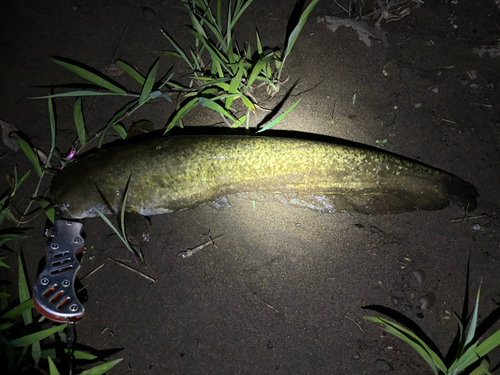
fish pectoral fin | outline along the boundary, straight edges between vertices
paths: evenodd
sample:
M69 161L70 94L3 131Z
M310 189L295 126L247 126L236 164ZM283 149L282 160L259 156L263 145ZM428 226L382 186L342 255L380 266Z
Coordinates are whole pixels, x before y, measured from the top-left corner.
M216 201L207 202L207 204L211 207L215 209L223 209L230 208L231 206L227 197L228 196L224 196L222 197Z

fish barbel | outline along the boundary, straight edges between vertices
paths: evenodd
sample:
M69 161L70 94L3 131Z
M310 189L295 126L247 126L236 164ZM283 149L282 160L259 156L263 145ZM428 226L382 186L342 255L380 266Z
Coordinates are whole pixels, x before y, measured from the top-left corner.
M406 212L417 209L428 210L441 210L454 201L470 212L476 208L478 194L474 186L454 175L386 152L316 141L275 137L207 135L203 136L180 136L152 139L99 151L74 162L62 170L52 181L49 196L66 218L82 218L96 216L96 209L106 214L119 213L127 186L126 210L146 215L155 215L193 207L206 202L222 202L227 195L234 194L251 199L273 199L289 205L306 207L323 212L358 212L368 214L385 214Z

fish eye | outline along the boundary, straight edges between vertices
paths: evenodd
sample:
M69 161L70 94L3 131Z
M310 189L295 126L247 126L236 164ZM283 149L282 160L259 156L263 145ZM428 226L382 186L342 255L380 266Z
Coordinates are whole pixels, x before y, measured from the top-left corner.
M68 207L70 206L69 203L65 202L63 202L63 207L69 208Z

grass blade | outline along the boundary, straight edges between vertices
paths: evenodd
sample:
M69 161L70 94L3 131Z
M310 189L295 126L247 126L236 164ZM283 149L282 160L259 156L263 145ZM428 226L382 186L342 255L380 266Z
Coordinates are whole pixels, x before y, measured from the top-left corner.
M53 361L50 357L46 358L48 359L50 375L60 375L60 373L57 368Z
M103 220L115 233L130 252L136 256L139 256L136 252L131 246L126 238L120 232L111 222L102 212L97 209L95 209L96 212ZM142 261L142 256L141 259Z
M50 123L51 135L51 148L45 165L46 167L50 167L51 158L56 145L56 124L54 111L53 106L53 102L51 98L49 98L48 101L49 119Z
M116 360L108 362L105 363L92 368L84 371L79 374L81 375L101 375L107 372L124 359L122 358Z
M265 67L267 63L269 63L274 57L274 52L273 52L267 55L263 58L258 61L253 68L247 83L246 88L249 88L254 82L257 77Z
M80 360L89 360L89 361L93 360L98 359L98 357L92 354L84 352L78 350L74 350L64 349L64 353L67 354L71 353L74 357L75 359ZM46 349L41 351L41 358L46 359L50 357L57 357L57 354L56 349Z
M28 98L31 99L36 99L57 98L63 97L96 96L129 96L136 97L140 96L136 94L124 93L105 92L91 91L85 91L79 90L81 91L75 91L57 94L53 94L44 96Z
M24 311L30 310L35 307L32 298L21 303L7 312L3 315L2 315L0 319L6 319L11 320L22 314L23 314Z
M193 71L196 70L194 66L184 52L175 42L164 30L161 30L162 33L165 37L177 51L179 54Z
M158 58L150 71L144 84L142 89L141 94L139 101L139 105L141 105L145 103L149 98L151 92L156 79L156 73L158 68L159 62Z
M39 177L41 177L43 173L43 171L40 165L40 162L34 151L30 145L23 139L17 135L14 134L10 136L13 140L17 142L33 165L35 170L37 173Z
M294 104L287 110L281 115L277 118L271 122L261 129L257 131L257 133L262 132L271 128L283 120L283 118L295 108L301 100L300 98L295 104Z
M489 352L495 348L500 345L500 330L499 330L489 337L476 348L476 353L477 353L479 357L483 357L489 353Z
M280 78L282 68L283 68L285 61L287 57L290 53L297 39L305 24L307 20L309 15L318 2L320 0L313 0L302 14L297 25L295 27L291 33L286 44L285 51L284 49L283 57L279 72L278 79Z
M476 301L471 320L466 340L464 346L467 346L473 339L475 335L476 325L477 325L478 313L479 302L480 294L480 288L481 290L480 286L477 293Z
M227 111L213 100L206 99L202 98L200 98L200 104L203 106L211 109L232 120L234 122L238 123L238 121L231 116Z
M53 61L69 70L83 78L98 85L98 86L103 87L115 93L126 94L126 92L122 89L112 83L108 81L104 78L97 75L88 70L74 64L63 61L56 58L52 58Z
M478 360L480 359L475 351L475 350L477 346L477 342L476 342L467 349L465 353L463 353L455 364L448 369L449 373L452 373L457 371L461 371L463 370Z
M48 199L43 198L39 198L37 201L42 208L43 209L45 210L47 207L52 206L52 203L47 200ZM45 213L48 219L53 223L54 223L55 217L55 212L54 208L52 208L47 210L46 209Z
M79 141L81 146L83 146L86 144L86 140L85 127L83 118L82 107L81 103L82 101L81 97L78 97L75 103L74 108L74 120L78 138Z
M126 139L127 137L127 132L123 126L119 124L113 124L112 127L120 136L122 139Z
M175 126L176 123L190 110L195 107L198 103L198 98L194 98L181 108L179 110L169 124L168 124L164 133L164 135Z
M101 148L105 137L110 128L112 128L116 121L122 117L123 116L133 107L140 101L138 100L134 100L126 105L118 112L117 112L102 131L100 137L98 144L98 148Z
M23 265L20 254L18 257L19 281L18 279L19 287L19 298L21 303L22 303L30 299L30 295L27 283ZM31 310L26 310L22 313L25 326L30 325L33 321L33 319Z
M61 325L56 325L48 329L47 329L15 339L9 342L9 345L16 347L22 347L26 346L31 345L44 339L57 332L61 332L65 327L66 329L67 324L63 324Z
M140 72L138 72L135 68L124 61L120 60L116 61L116 63L117 67L118 66L126 73L136 80L139 84L144 85L145 81L145 79ZM183 58L180 56L179 56L179 57Z
M254 0L249 0L244 3L243 2L243 1L238 0L237 4L236 4L234 16L231 25L231 29L235 27L234 26L238 20L244 12L251 4L253 1Z

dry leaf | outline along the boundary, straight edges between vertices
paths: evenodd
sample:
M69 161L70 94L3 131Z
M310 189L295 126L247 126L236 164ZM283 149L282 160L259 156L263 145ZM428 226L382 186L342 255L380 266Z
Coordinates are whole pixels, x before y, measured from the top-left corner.
M101 69L101 72L107 76L116 77L120 76L125 73L120 67L115 64L111 64Z

